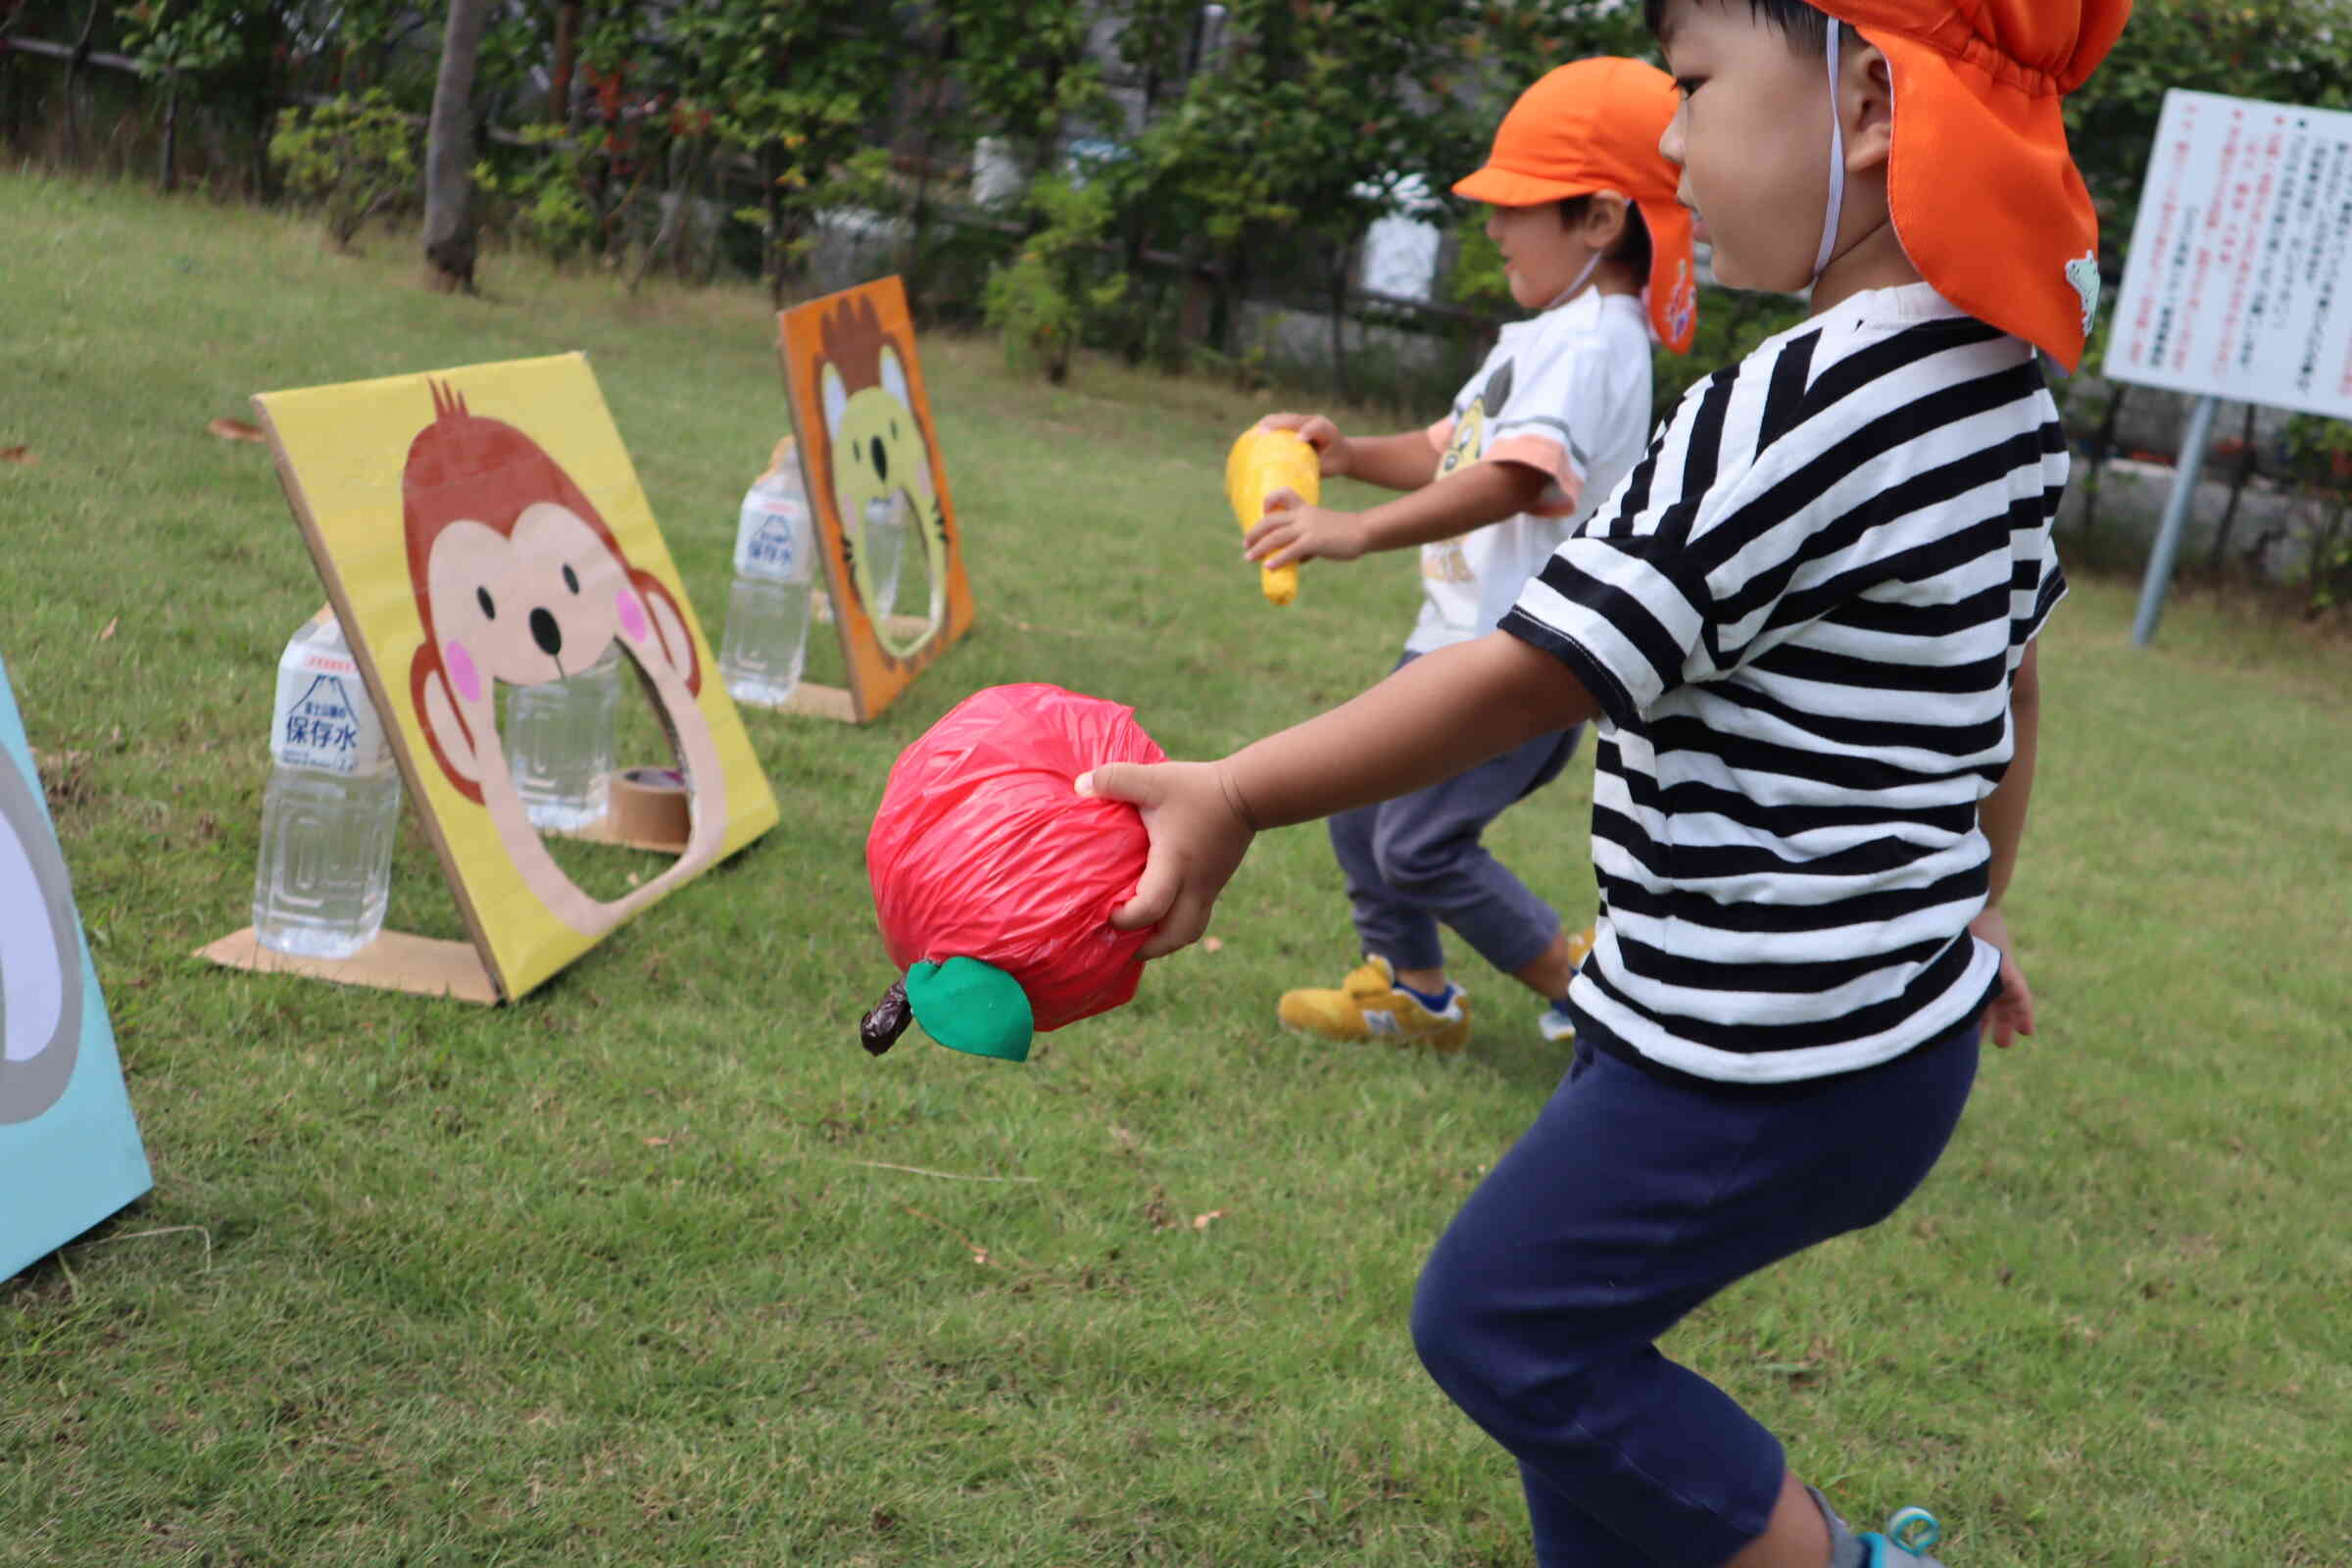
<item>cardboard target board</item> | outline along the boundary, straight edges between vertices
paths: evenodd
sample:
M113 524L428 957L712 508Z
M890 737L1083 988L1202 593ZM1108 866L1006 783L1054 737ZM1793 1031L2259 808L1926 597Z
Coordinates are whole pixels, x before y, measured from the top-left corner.
M4 665L0 665L0 1279L8 1278L115 1212L150 1189L150 1172L123 1082L111 1026L75 908L61 850Z
M787 708L861 722L874 718L971 625L975 613L961 556L961 539L918 360L903 283L895 275L798 306L779 315L779 350L803 470L849 684L846 690L802 684ZM898 591L881 602L894 575Z
M472 940L441 943L391 931L347 960L294 959L260 947L249 928L202 950L216 961L483 1002L522 997L632 915L757 838L778 820L778 809L589 366L576 354L256 396L283 485ZM686 784L687 835L677 861L616 901L597 901L572 882L544 846L510 774L499 730L499 686L536 686L578 673L613 645L626 657L672 741Z

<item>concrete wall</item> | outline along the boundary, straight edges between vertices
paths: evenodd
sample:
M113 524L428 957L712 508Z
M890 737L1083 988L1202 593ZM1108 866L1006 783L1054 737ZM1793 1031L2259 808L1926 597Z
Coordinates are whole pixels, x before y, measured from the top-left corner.
M2258 477L2245 487L2231 531L2225 564L2279 582L2293 581L2308 572L2315 534L2327 519L2324 502ZM2101 542L2150 550L2175 484L2176 470L2168 465L2121 459L2106 464L2100 475L2093 527ZM2208 559L2214 537L2230 500L2227 476L2201 480L2194 494L2180 556L2181 563L2201 564ZM2069 539L2082 540L2091 499L2089 466L2079 459L2056 524L2062 551Z

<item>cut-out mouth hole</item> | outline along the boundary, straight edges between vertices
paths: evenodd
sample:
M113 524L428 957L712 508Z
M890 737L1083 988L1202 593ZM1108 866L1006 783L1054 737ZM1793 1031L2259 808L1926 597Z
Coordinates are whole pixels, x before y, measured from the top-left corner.
M500 685L500 733L508 766L531 825L559 868L582 893L599 902L615 902L666 868L684 847L687 824L682 763L633 661L616 642L586 670L558 682L526 687Z
M858 523L858 538L854 557L858 589L880 642L892 655L904 658L920 648L937 630L945 615L944 522L935 501L927 507L903 486L868 503Z

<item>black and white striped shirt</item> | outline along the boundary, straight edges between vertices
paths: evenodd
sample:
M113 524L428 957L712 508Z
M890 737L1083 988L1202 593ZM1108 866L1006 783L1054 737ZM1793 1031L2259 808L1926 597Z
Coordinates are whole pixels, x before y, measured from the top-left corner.
M2013 756L2008 687L2030 641L2066 588L2049 538L2069 464L2055 408L2028 344L1967 317L1925 284L1866 292L1777 337L1691 389L1630 476L1529 584L1500 628L1563 660L1602 707L1592 840L1602 903L1599 941L1570 993L1604 1048L1630 1052L1667 1072L1737 1084L1777 1084L1853 1070L1889 1059L1960 1024L1997 986L1997 955L1965 929L1987 899L1990 853L1977 814Z

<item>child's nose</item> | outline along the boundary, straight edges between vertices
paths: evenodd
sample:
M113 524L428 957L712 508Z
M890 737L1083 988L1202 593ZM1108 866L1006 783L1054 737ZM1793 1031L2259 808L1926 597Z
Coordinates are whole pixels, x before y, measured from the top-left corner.
M1661 136L1658 149L1662 158L1679 167L1683 164L1684 143L1683 122L1684 111L1679 108Z

